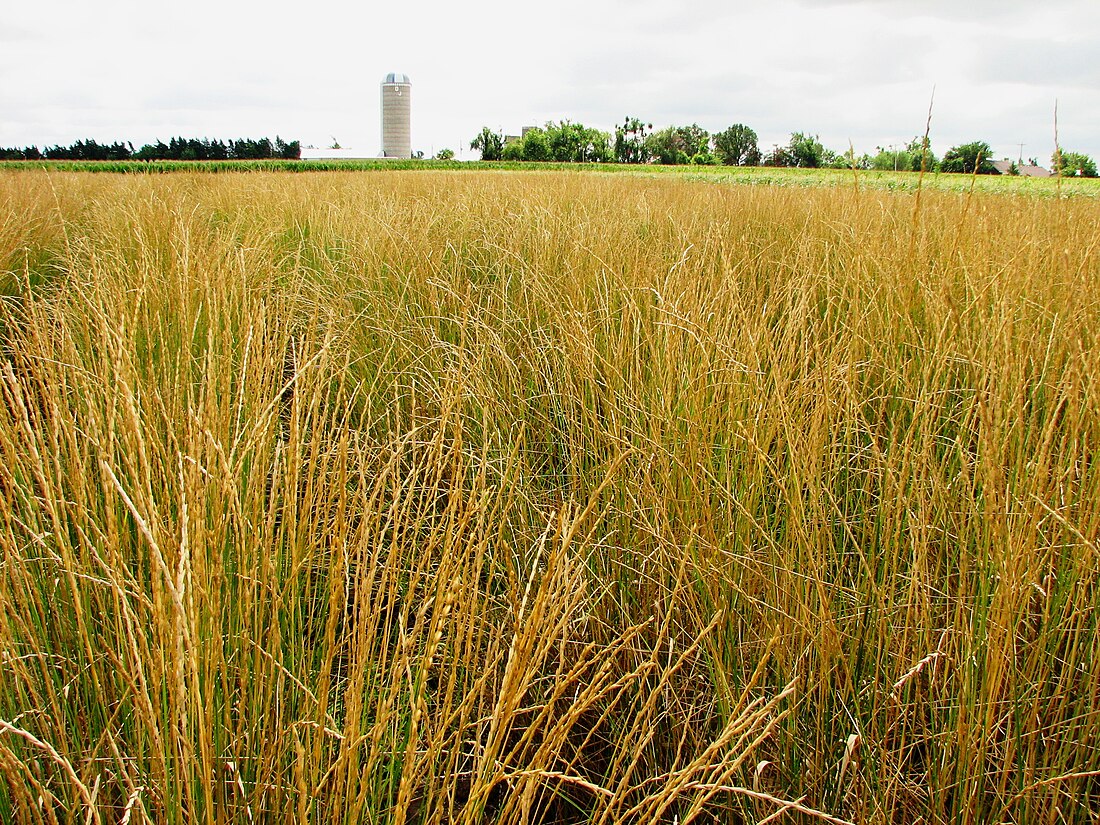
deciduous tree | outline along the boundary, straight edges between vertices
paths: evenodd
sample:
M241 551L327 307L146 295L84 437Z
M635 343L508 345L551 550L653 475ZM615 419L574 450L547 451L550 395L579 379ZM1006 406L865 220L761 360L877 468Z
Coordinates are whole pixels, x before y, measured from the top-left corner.
M761 154L758 145L758 137L754 130L743 124L734 124L725 130L715 134L713 140L716 154L721 162L726 165L759 165L761 158Z
M690 163L695 155L705 155L709 153L710 137L708 132L696 124L688 126L673 126L653 132L646 139L645 144L650 154L658 163L670 165Z
M518 143L520 151L520 159L535 162L543 162L551 160L551 150L549 141L546 131L538 127L527 130Z
M807 133L795 132L791 136L788 148L790 154L794 161L794 165L801 168L817 168L826 164L826 152L817 135L811 135Z
M691 158L697 155L710 153L710 133L698 125L694 123L688 126L678 126L673 128L678 148Z
M504 139L502 135L493 131L487 126L470 142L470 148L479 151L483 161L496 161L501 160L504 146Z
M790 142L784 147L775 147L764 160L764 165L769 166L809 168L818 168L832 162L837 156L825 149L816 135L811 135L807 133L796 132L791 134Z
M646 124L636 117L627 117L622 126L617 126L615 131L614 148L614 158L616 162L634 164L647 163L653 158L647 146L647 138L653 128L653 124Z
M990 159L992 152L988 142L976 141L970 143L959 145L948 150L941 161L940 168L942 172L957 173L998 174Z
M1077 176L1094 178L1098 176L1096 163L1090 156L1081 153L1064 151L1059 147L1052 156L1052 165L1056 173L1066 176Z
M545 132L551 159L558 162L603 162L611 159L610 136L605 132L566 120L557 123L547 122ZM529 129L528 136L533 131Z

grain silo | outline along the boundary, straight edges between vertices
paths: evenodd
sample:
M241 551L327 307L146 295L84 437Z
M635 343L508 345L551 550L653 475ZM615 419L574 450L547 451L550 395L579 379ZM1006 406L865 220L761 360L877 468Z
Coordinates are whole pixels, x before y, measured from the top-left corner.
M411 158L411 84L407 75L400 73L389 73L382 82L381 89L382 157Z

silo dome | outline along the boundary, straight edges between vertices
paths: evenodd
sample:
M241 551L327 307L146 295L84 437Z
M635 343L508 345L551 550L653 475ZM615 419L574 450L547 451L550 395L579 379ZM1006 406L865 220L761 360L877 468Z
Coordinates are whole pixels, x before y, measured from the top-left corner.
M410 84L410 78L405 74L392 72L387 74L383 82L387 84Z

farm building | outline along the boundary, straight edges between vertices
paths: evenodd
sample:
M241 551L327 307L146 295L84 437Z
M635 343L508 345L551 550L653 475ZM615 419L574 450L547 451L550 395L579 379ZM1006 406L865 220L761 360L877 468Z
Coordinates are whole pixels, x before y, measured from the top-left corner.
M990 161L1000 174L1009 174L1014 162L1018 173L1021 176L1046 178L1052 175L1050 171L1040 166L1028 163L1022 164L1006 159L997 161Z
M381 86L382 157L393 158L410 158L412 154L411 147L411 82L406 74L390 72L383 80Z

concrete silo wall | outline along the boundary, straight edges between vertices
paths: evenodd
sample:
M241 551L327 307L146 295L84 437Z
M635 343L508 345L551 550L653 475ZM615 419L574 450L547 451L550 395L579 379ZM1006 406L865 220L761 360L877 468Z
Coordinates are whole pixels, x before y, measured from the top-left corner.
M383 82L381 89L382 127L382 153L384 157L411 158L411 84L398 82Z

